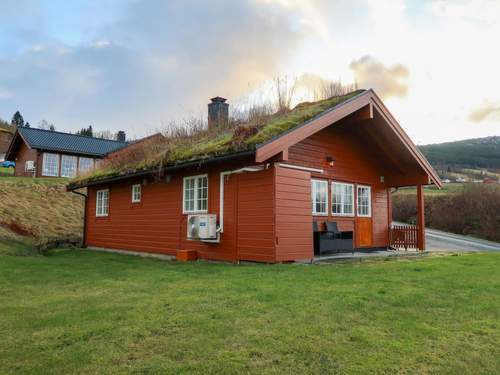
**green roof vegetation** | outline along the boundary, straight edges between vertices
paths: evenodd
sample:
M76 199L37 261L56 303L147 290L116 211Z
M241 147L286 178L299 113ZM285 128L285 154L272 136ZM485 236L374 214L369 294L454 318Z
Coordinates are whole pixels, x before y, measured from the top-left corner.
M146 142L140 149L122 152L120 156L103 162L99 168L92 171L88 174L77 177L71 181L70 186L80 186L103 179L166 167L197 160L204 160L223 155L255 149L261 144L271 140L334 107L350 99L363 92L365 90L357 90L345 95L337 96L314 102L305 102L288 111L267 115L241 123L233 121L227 126L218 128L210 131L202 130L189 135L168 137L150 142Z

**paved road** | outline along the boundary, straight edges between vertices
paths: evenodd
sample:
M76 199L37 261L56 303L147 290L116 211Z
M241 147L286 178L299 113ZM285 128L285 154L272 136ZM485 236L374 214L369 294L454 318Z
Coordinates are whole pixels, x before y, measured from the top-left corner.
M500 243L493 242L449 233L427 228L426 229L426 247L428 251L469 251L473 252L480 251L500 251Z

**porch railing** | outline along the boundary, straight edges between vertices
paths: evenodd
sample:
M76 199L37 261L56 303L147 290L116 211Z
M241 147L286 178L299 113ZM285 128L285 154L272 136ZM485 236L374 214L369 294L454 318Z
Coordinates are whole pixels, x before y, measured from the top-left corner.
M390 231L390 243L392 247L402 249L400 248L409 249L418 249L418 227L415 225L406 225L392 224Z

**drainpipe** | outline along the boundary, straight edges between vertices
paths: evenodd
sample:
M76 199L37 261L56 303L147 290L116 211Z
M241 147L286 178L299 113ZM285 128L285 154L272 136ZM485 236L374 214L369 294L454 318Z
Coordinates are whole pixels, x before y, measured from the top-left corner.
M220 199L219 216L219 225L218 232L223 234L224 226L224 178L229 175L247 172L256 172L261 171L265 168L262 164L257 166L253 166L245 167L238 169L230 171L224 171L220 173L220 194L219 201Z
M84 206L83 225L83 230L82 243L82 247L86 247L86 241L87 217L87 200L88 196L75 190L73 190L70 192L83 197L84 197Z

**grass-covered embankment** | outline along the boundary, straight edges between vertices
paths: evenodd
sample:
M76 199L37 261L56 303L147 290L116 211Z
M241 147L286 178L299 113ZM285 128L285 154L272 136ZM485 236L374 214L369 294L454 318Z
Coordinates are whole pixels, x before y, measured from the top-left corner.
M65 187L66 179L44 178L5 177L0 177L0 238L16 238L20 236L26 238L41 238L52 237L81 236L83 223L83 198L74 194L66 192Z
M199 262L185 264L86 251L59 250L47 257L0 256L0 374L112 374L135 373L216 374L324 374L328 373L357 374L496 374L500 370L500 254L481 254L427 258L416 261L394 261L355 265L236 265Z

